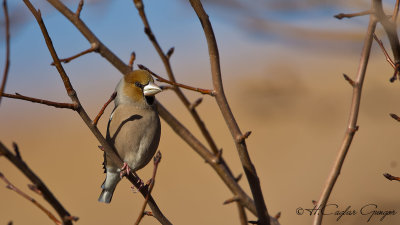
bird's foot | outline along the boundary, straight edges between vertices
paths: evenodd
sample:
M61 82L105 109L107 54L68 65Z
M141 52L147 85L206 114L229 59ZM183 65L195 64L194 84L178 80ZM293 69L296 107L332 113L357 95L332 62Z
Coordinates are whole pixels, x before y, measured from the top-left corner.
M126 175L130 174L131 170L131 169L125 161L121 169L120 170L120 178L121 178Z

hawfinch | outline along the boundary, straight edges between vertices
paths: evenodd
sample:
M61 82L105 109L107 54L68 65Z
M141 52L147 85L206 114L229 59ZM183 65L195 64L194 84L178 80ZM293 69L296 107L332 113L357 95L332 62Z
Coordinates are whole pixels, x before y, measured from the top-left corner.
M148 71L142 70L135 70L123 77L116 87L115 107L109 119L106 138L108 142L114 146L116 151L124 162L123 168L120 168L104 153L104 167L106 174L106 178L101 187L103 189L98 199L99 202L110 203L116 186L121 179L121 174L125 167L128 172L131 170L134 172L144 167L151 160L157 149L159 143L161 131L160 121L155 103L155 94L161 92L161 88L154 84L154 80Z

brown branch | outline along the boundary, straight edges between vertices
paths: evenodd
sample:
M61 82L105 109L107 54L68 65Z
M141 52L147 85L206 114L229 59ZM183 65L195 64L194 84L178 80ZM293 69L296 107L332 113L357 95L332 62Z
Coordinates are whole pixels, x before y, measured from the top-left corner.
M148 192L146 196L141 210L137 219L135 223L135 225L138 225L142 219L145 214L144 212L149 199L149 197L153 189L155 183L155 179L159 163L160 163L161 159L162 156L160 151L158 151L154 157L154 167L152 177L150 181L150 184L148 188Z
M330 173L328 177L324 188L320 198L317 205L322 207L326 205L335 184L338 178L345 159L353 139L355 133L358 127L357 122L359 111L363 84L367 67L371 49L373 39L373 35L375 30L377 21L375 16L371 15L370 18L368 28L366 33L359 66L355 82L353 88L352 103L351 103L349 119L346 130L344 139L340 148L336 159ZM320 225L323 217L323 213L318 213L314 218L313 225Z
M64 218L70 216L69 212L67 211L57 199L47 187L41 180L28 166L24 161L22 161L21 157L17 157L16 155L12 154L10 150L0 142L0 153L3 155L17 168L39 189L42 194L43 198L55 209L58 214L60 218ZM63 224L68 225L72 225L72 222L63 220Z
M365 10L367 11L360 11L362 12L348 14L342 13L335 15L334 16L335 18L340 19L347 18L351 18L361 16L368 15L374 13L370 10Z
M396 181L400 181L400 177L392 176L392 175L388 173L384 173L383 176L389 180L391 181L396 180Z
M117 95L117 92L114 92L111 96L110 98L104 105L96 117L93 121L93 123L96 127L97 125L97 124L100 118L103 114L108 105L114 100Z
M207 41L210 59L212 77L216 100L222 114L234 140L239 136L242 136L240 129L233 115L224 93L220 67L219 53L213 29L208 17L200 1L201 0L189 0L200 21ZM235 142L243 168L248 180L257 211L257 215L260 225L270 224L269 216L262 192L259 179L257 175L256 170L250 159L245 141L239 142Z
M391 64L391 66L395 69L396 67L393 61L387 52L384 46L382 41L377 37L375 33L374 32L373 36L375 40L379 45L383 52L385 56L387 61Z
M241 225L246 225L248 224L248 220L244 207L239 203L241 202L237 202L236 204L238 209L239 218Z
M38 202L33 198L28 195L15 186L0 172L0 179L2 179L7 185L6 187L11 190L15 192L19 195L31 202L37 207L45 213L55 224L60 225L62 224L53 214Z
M1 103L2 93L4 93L5 88L8 76L10 60L10 28L9 24L10 24L9 20L8 9L6 0L3 0L3 7L5 18L5 25L6 33L5 31L6 39L6 50L5 65L2 82L0 88L0 105Z
M60 61L66 63L70 62L70 61L75 59L86 54L97 51L99 46L98 45L97 43L92 43L91 47L90 48L79 53L75 55L64 59L60 59ZM53 62L50 64L54 66L56 64Z
M106 141L104 137L95 125L94 125L84 109L81 105L78 97L70 82L68 77L63 68L52 43L41 17L40 12L36 10L28 0L24 0L25 3L35 17L40 27L50 53L57 69L63 81L68 94L72 101L78 104L77 112L88 127L97 139L108 156L122 168L123 162L110 144ZM130 68L118 59L115 55L99 42L97 38L89 31L85 30L82 34L90 36L89 40L95 40L90 43L98 43L99 47L99 51L103 56L112 57L108 60L122 72ZM149 205L153 212L155 218L163 224L171 224L168 220L162 213L152 197L150 195L149 201ZM77 26L83 29L86 27L80 19L73 16L74 14L61 3L57 0L47 0L61 12L71 15L74 19L74 21L79 21ZM135 180L132 174L127 177L132 182ZM142 196L145 196L142 191Z
M78 19L80 16L80 14L84 5L84 0L80 0L80 1L77 8L75 15Z
M170 49L165 55L155 36L153 33L148 21L144 10L144 6L142 0L134 0L134 4L138 11L144 25L145 31L146 34L153 45L155 49L159 55L163 63L170 81L176 83L176 81L170 62L170 57L174 51ZM198 113L196 109L190 109L190 103L179 87L175 86L174 90L178 97L182 102L190 113L194 119L202 134L206 140L211 149L214 154L217 154L218 148L214 140Z
M139 64L138 67L143 70L145 70L152 74L153 76L157 78L157 81L170 84L171 85L180 87L185 89L194 91L198 92L202 94L206 94L211 96L215 96L214 95L215 92L212 90L205 89L193 87L175 82L176 81L171 81L163 78L150 70L150 69L143 65ZM190 110L190 104L188 107L189 107ZM190 111L192 111L191 109Z
M78 109L78 105L75 103L63 103L46 100L42 99L34 98L22 95L18 93L12 94L3 93L2 96L9 98L18 99L32 102L46 105L51 106L58 108L65 108L69 109L76 110Z
M134 62L136 58L136 56L135 52L132 52L131 55L129 62L129 64L128 64L131 69L132 71L134 67L133 66Z
M353 87L356 85L354 81L347 75L343 73L343 76L346 81Z
M390 116L397 121L400 122L400 117L393 113L391 113Z

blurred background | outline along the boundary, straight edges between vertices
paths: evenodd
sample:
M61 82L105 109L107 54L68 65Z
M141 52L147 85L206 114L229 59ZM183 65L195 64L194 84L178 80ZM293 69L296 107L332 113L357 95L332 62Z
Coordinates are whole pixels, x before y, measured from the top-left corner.
M247 141L250 154L260 178L266 204L271 215L281 212L280 224L311 224L312 216L295 214L297 207L312 208L312 200L318 200L343 138L349 113L352 89L343 78L342 73L355 77L368 20L367 16L350 19L337 20L332 15L362 11L370 8L370 1L260 0L208 0L203 2L214 28L219 48L225 89L234 114L243 132L251 130L252 134ZM75 112L22 101L3 98L0 110L0 140L9 148L13 142L18 143L22 157L47 185L71 214L80 218L76 224L134 224L143 202L142 196L131 191L129 182L122 180L110 205L100 204L97 200L104 177L102 166L102 152L97 149L98 142ZM399 176L399 137L400 125L390 117L388 113L400 113L398 101L399 82L388 82L393 73L378 45L374 42L366 77L358 123L360 128L356 135L330 199L330 203L337 204L342 211L349 206L357 211L366 204L377 204L379 210L395 210L398 214L382 219L374 215L368 223L368 216L344 216L338 222L336 216L324 216L324 224L395 224L400 222L399 183L386 180L382 175L386 172ZM175 224L239 224L236 206L221 204L232 195L210 167L163 122L161 140L159 148L163 154L153 195L164 214ZM182 83L204 88L212 88L206 41L200 24L188 1L176 0L172 1L144 1L145 9L154 33L165 51L174 46L175 50L171 61L177 80ZM52 61L38 26L24 4L19 1L8 1L11 24L11 65L6 91L61 102L70 102L56 68L49 65ZM144 64L155 72L166 77L161 61L143 31L143 26L132 1L86 0L80 17L98 38L127 63L132 51L136 52L136 63ZM99 55L92 53L64 65L73 85L89 115L93 118L114 90L121 74ZM91 47L75 27L45 1L32 1L36 8L40 8L45 22L58 54L63 59ZM53 224L51 220L31 203L6 188L4 183L0 182L0 225L12 221L16 224ZM204 96L204 102L197 108L219 147L224 149L224 157L236 175L243 172L230 134L215 102L210 96ZM204 140L187 111L171 91L165 91L157 97L170 111L202 141ZM0 171L14 184L49 208L45 201L26 187L29 181L4 158L0 158ZM5 52L4 13L1 11L0 68L4 68ZM100 130L105 134L107 118L113 107L109 107L99 123ZM149 179L153 168L151 164L137 173L145 180ZM387 13L391 15L395 0L383 2ZM65 1L71 10L75 11L79 1ZM141 224L158 224L154 218L145 217ZM377 33L387 47L386 37L379 26ZM192 102L201 94L185 91ZM246 179L242 178L240 184L250 194ZM256 218L248 213L249 220Z

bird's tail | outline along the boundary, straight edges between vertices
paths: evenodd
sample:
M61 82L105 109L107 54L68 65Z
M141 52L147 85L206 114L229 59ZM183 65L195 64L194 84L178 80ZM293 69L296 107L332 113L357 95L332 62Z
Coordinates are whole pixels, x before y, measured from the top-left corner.
M114 191L116 187L116 186L121 179L119 173L111 172L107 171L106 176L106 178L101 187L103 189L98 199L99 202L110 203L113 196Z

